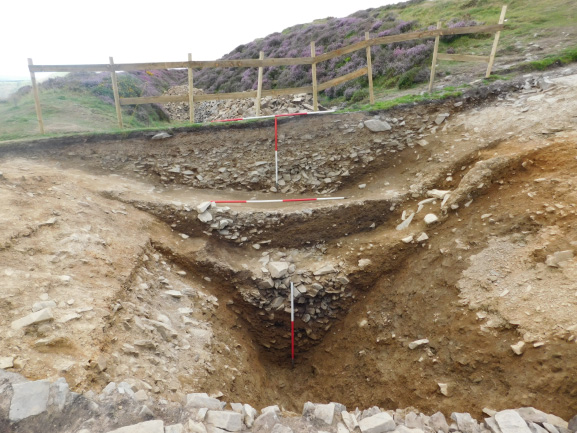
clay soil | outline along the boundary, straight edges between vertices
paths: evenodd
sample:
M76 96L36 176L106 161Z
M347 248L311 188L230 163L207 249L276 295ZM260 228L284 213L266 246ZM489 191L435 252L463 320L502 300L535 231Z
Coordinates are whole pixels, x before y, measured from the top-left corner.
M530 406L568 418L577 413L577 261L574 257L550 267L550 257L561 251L577 251L577 174L577 79L568 74L546 90L535 88L501 93L475 101L450 100L438 105L399 108L395 111L318 116L287 122L283 127L294 137L321 129L335 119L355 126L354 134L330 129L314 141L319 153L330 154L334 141L382 138L385 146L388 132L373 133L357 125L370 118L405 118L428 143L384 152L340 185L332 195L346 195L346 203L319 202L278 205L230 205L231 209L253 225L255 240L238 245L197 222L195 206L213 198L276 198L279 194L242 191L197 189L135 170L130 160L136 148L167 157L190 145L191 135L200 134L205 148L218 147L224 139L249 142L270 135L270 124L202 131L185 131L160 144L145 137L91 141L44 142L0 148L0 329L0 358L10 358L13 369L31 379L65 377L76 392L98 391L111 381L125 381L171 400L181 400L188 392L206 392L261 407L276 403L297 412L305 401L338 401L350 407L417 408L424 412L470 412L479 419L482 409ZM254 291L263 252L273 257L291 257L297 268L309 269L326 262L336 263L350 282L330 317L320 322L297 319L297 356L295 369L291 369L289 313L282 307L273 311L251 305L247 293ZM10 325L15 321L51 301L54 320L17 330ZM440 199L419 205L431 189L452 191L443 207ZM410 212L417 212L408 228L399 232L396 228ZM113 154L123 162L110 170L106 158ZM440 220L428 227L422 218L433 212ZM409 343L426 338L429 343L410 350ZM439 113L451 114L441 125L433 123ZM510 347L524 341L521 356ZM269 238L257 251L251 244ZM286 222L281 225L268 224L273 217ZM438 384L447 384L445 396ZM189 220L180 217L185 207ZM423 232L429 238L416 241Z

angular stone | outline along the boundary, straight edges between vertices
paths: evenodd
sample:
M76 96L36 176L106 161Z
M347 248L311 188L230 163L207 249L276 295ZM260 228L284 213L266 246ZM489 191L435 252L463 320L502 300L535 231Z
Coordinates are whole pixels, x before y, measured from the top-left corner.
M0 369L5 369L14 367L13 366L14 358L12 357L0 357Z
M417 237L416 241L419 242L423 242L429 239L428 235L427 234L423 232L422 234Z
M51 383L43 381L35 381L31 382L17 383L12 385L14 393L12 399L9 412L9 418L13 423L32 416L37 415L46 411Z
M394 420L387 412L382 412L377 414L363 419L358 423L362 433L382 433L395 430L396 425Z
M207 393L192 393L186 395L186 406L192 408L207 408L211 410L221 410L223 407L223 403L217 399L209 397Z
M290 427L286 426L283 425L279 423L280 424L276 424L271 431L271 433L293 433L293 431Z
M237 432L242 430L242 417L240 413L229 411L219 411L209 410L205 419L206 423L215 427L231 432Z
M207 201L208 202L203 202L196 206L196 210L199 214L203 213L209 209L211 205L211 202Z
M66 404L68 396L70 395L69 386L64 378L59 378L57 381L50 385L50 389L49 396L48 405L56 407L61 411L63 410Z
M438 126L439 125L444 122L446 118L448 118L450 114L448 113L442 113L436 116L435 122Z
M485 424L492 433L502 433L500 428L497 423L494 417L495 416L493 416L489 418L485 418Z
M379 120L375 119L372 119L364 121L364 126L368 128L371 132L377 132L390 131L392 128L390 124L384 121Z
M495 414L495 419L499 427L503 433L531 433L531 431L523 419L516 410L505 410Z
M32 313L26 316L12 322L11 327L15 330L21 329L28 326L46 321L53 320L54 317L51 308L45 308L45 309Z
M108 432L109 433L164 433L164 422L161 420L152 420L132 425L119 428Z
M289 266L290 266L290 263L286 262L271 262L273 261L269 262L267 267L270 273L271 277L276 279L283 278L287 275Z
M441 431L445 433L449 433L449 426L444 415L440 412L436 412L436 413L432 415L429 419L429 427L430 427L436 432Z
M358 262L358 267L361 269L363 269L370 265L373 262L369 259L360 259Z
M423 339L419 340L416 340L408 344L409 349L413 350L421 346L429 344L429 340L427 339Z
M360 427L359 426L356 416L346 411L342 411L341 414L342 419L349 431L352 432L356 429Z
M280 422L278 415L274 411L270 411L262 414L254 421L253 428L253 432L266 431L270 431L274 426Z
M337 272L333 265L331 264L327 264L316 270L313 274L313 275L318 276L327 275L325 274L333 273Z
M190 419L188 423L188 426L190 433L207 433L207 430L205 426L202 422L200 422Z
M34 303L34 304L31 311L36 312L46 308L56 308L57 305L55 301L51 300L47 300L49 301L42 301Z
M244 412L244 424L248 427L246 428L251 428L253 425L258 413L257 410L248 404L244 404L243 406Z
M335 411L335 403L330 403L328 404L316 404L313 414L314 418L323 422L328 425L332 425L334 419Z
M510 346L513 351L516 355L522 355L525 349L525 345L526 345L524 341L519 341L517 344L513 345Z
M468 413L451 413L451 417L457 424L459 430L464 433L475 433L479 431L478 422Z
M577 415L575 415L568 423L568 429L573 432L577 432Z
M414 239L412 235L406 237L401 239L403 243L408 244L412 242L413 242Z
M204 212L199 214L198 215L198 219L202 222L207 223L211 221L212 221L213 218L211 213L207 211Z
M183 424L179 424L181 423L177 424L176 424L164 427L165 431L165 433L184 433L184 428Z
M519 414L527 423L532 422L541 424L547 422L547 414L539 410L532 407L524 407L516 410Z
M566 250L564 251L559 251L547 256L546 261L546 265L552 267L558 267L567 261L573 258L573 250Z
M439 389L442 395L447 396L449 395L448 384L446 383L438 383Z
M413 412L409 412L405 417L405 424L407 428L412 429L416 429L423 430L424 428L424 422L422 414L417 414Z
M409 226L413 219L415 215L415 213L411 213L403 222L398 225L397 224L396 230L400 231L405 229Z

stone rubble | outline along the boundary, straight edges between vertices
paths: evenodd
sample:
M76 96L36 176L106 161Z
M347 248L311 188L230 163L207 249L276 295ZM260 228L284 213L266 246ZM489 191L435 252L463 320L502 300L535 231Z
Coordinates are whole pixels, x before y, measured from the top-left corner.
M188 394L185 401L181 403L145 398L131 390L131 386L124 382L118 385L112 383L99 394L90 392L83 395L69 391L66 381L62 378L52 383L45 381L28 381L19 375L0 370L0 390L4 398L0 398L0 426L10 426L8 431L45 432L47 421L62 428L49 430L55 433L72 431L79 433L219 433L247 431L258 433L320 432L355 433L442 433L575 433L577 425L577 415L568 422L554 415L545 413L530 407L485 412L493 414L480 423L468 413L452 413L450 417L451 425L442 413L438 412L430 416L409 410L384 410L375 406L365 410L347 411L346 407L338 403L318 404L305 402L301 417L275 406L265 407L259 412L248 404L222 402L203 393Z
M195 103L195 122L199 123L225 119L251 117L256 116L255 98L241 99L213 101L206 101ZM290 114L300 112L314 111L313 102L311 94L296 94L298 95L282 96L276 97L266 96L261 99L261 116L277 114ZM170 120L180 122L189 121L189 102L180 102L178 103L170 103L164 104L164 109L169 115ZM163 95L179 96L183 95L188 96L188 85L170 87ZM193 95L205 94L203 90L194 88ZM319 104L319 110L325 112L326 108Z

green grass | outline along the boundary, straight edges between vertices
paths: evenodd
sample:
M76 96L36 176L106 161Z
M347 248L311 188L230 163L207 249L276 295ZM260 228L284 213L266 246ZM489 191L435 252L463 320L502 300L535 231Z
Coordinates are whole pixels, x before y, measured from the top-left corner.
M441 91L414 95L406 95L392 99L380 101L376 101L374 105L368 104L354 104L345 110L340 110L337 112L346 112L352 110L364 111L385 110L393 108L400 105L417 103L427 101L444 100L444 99L460 97L463 91L457 90L453 87L447 87Z
M73 92L65 90L48 90L39 92L46 136L53 136L82 133L86 132L91 133L99 131L115 131L118 127L116 117L115 107L86 92ZM34 102L32 95L28 94L17 101L0 103L0 141L39 137L41 136L39 129ZM166 124L152 122L148 124L139 120L135 116L123 113L123 122L127 128L136 128L166 126Z
M545 70L552 66L556 66L565 65L573 62L577 62L577 48L571 48L565 50L558 54L549 55L540 60L528 62L521 65L522 69L530 71L533 70Z

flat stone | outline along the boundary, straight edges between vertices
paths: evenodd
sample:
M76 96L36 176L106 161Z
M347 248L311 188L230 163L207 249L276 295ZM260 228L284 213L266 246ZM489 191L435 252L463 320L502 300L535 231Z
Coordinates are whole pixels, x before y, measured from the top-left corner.
M314 418L323 422L328 425L332 425L334 419L335 411L335 403L330 403L328 404L316 404L313 414Z
M442 200L446 195L450 193L450 191L446 190L442 190L435 189L427 191L427 195L429 197L434 198Z
M531 422L535 423L539 423L541 424L547 422L547 414L539 410L532 407L524 407L516 410L519 414L527 423Z
M9 412L9 418L11 422L16 422L31 416L37 415L46 411L50 388L50 383L45 381L35 381L31 382L17 383L12 385L14 393L12 399Z
M377 414L363 419L358 423L362 433L382 433L391 431L395 430L396 425L394 420L387 412L382 412Z
M439 219L438 218L435 214L429 213L431 214L427 214L424 218L425 223L428 225L434 224L434 223L438 222Z
M531 431L523 419L516 410L505 410L495 414L495 419L499 427L503 433L531 433Z
M45 309L32 313L24 317L17 320L13 321L11 325L12 329L16 330L21 329L27 326L51 320L54 318L51 308L45 308Z
M547 256L546 261L546 265L552 267L558 267L567 261L572 259L574 255L572 250L566 250L564 251L559 251Z
M271 433L293 433L293 431L290 427L286 426L283 425L279 423L280 424L276 424L271 431Z
M290 263L286 262L276 262L272 261L268 263L267 267L270 273L271 277L276 279L283 278L287 275L289 266L290 266Z
M164 293L172 297L177 298L181 298L185 295L183 293L177 290L168 290L164 292Z
M450 114L448 113L441 113L440 115L439 113L435 119L435 123L438 125L439 125L444 122L446 118L448 118Z
M408 244L412 242L413 242L414 238L412 235L406 237L401 239L403 243Z
M198 219L202 222L206 223L212 221L213 218L211 213L207 211L198 214Z
M390 131L392 128L390 124L384 121L379 120L375 119L372 119L364 121L364 126L368 128L371 132L377 132Z
M415 215L415 213L411 213L403 222L398 225L397 224L396 230L400 231L405 229L409 226L413 219Z
M168 426L166 426L164 427L165 431L164 433L184 433L184 425L179 423L180 424L175 424Z
M419 347L429 344L429 340L427 339L419 339L421 340L416 340L408 344L409 349L413 350Z
M242 430L242 417L239 413L231 411L219 411L209 410L204 421L208 424L221 429L231 432L237 432Z
M223 403L217 399L209 397L207 393L192 393L186 395L186 406L192 408L207 408L211 410L221 410L223 407Z
M314 272L313 275L318 276L327 275L325 274L333 273L337 272L337 271L332 264L328 264L323 266Z
M158 133L153 136L152 135L152 140L159 140L166 139L172 137L171 135L166 132L162 132Z
M109 433L164 433L164 422L161 420L152 420L132 425L119 428L108 432Z
M13 367L14 357L10 356L11 357L0 357L0 369L4 369L11 368Z
M51 300L46 300L48 301L43 301L37 302L33 304L32 311L35 312L42 310L46 308L56 308L57 305L55 301Z

